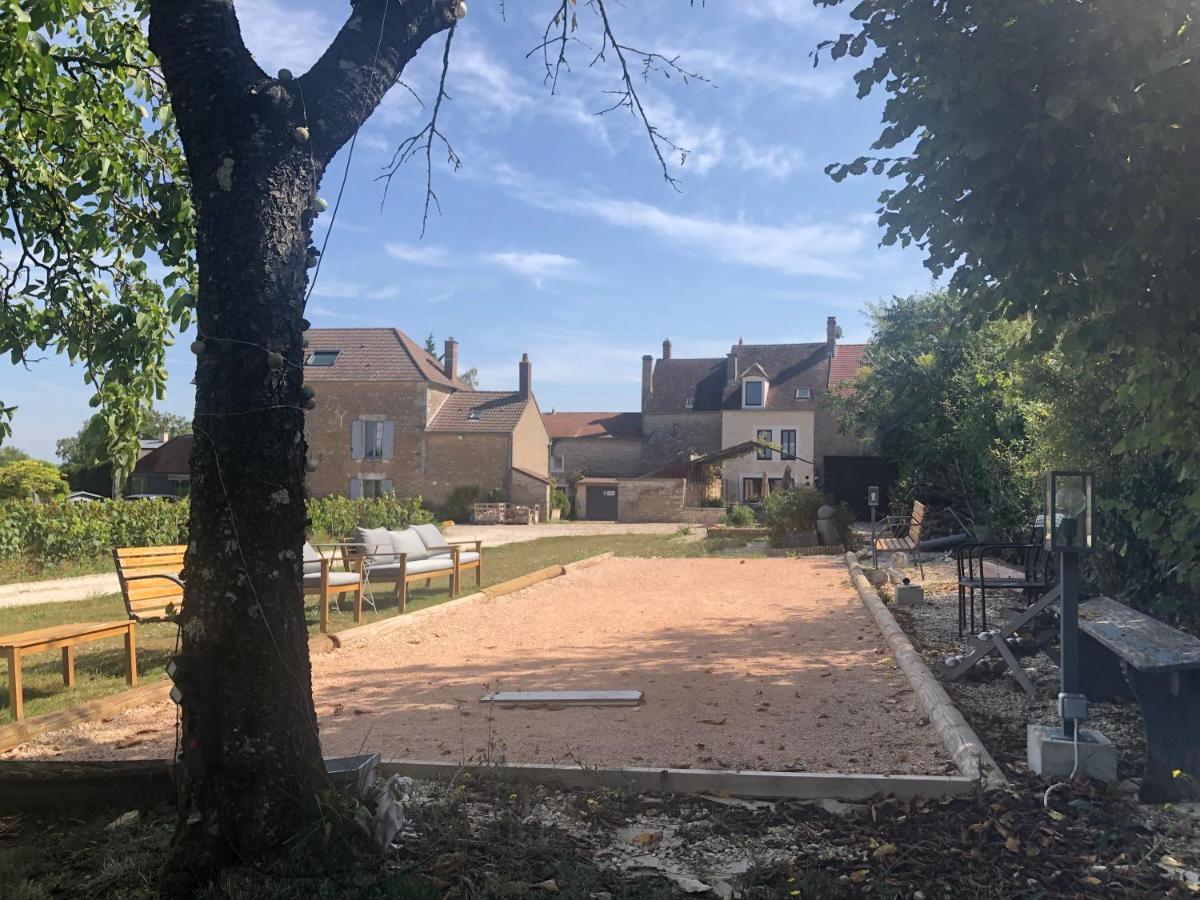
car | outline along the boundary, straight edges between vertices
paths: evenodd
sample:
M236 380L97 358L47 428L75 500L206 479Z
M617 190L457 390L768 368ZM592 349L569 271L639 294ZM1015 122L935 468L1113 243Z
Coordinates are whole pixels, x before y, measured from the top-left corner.
M179 495L162 494L142 493L140 494L132 494L126 495L124 499L129 500L159 500L171 502L177 502L182 499Z

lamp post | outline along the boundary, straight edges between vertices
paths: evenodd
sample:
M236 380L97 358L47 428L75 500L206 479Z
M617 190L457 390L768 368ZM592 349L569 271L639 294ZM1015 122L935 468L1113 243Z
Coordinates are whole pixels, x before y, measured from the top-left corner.
M876 512L880 499L880 487L876 485L868 486L868 494L867 501L870 508L871 522L872 548L873 568L877 569L878 565L875 535Z
M1092 473L1080 471L1050 471L1046 478L1046 513L1044 542L1047 550L1058 554L1061 593L1060 636L1060 677L1059 710L1064 736L1076 740L1078 723L1088 717L1086 696L1082 692L1080 682L1078 614L1079 554L1091 548L1093 541L1093 497L1094 477Z

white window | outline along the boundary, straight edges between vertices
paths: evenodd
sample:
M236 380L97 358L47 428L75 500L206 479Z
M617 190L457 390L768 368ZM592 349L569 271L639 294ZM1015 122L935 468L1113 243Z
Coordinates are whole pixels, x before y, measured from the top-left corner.
M354 420L351 424L351 458L357 460L388 460L393 458L395 438L395 422L374 418Z
M743 407L748 408L761 408L765 405L766 387L766 383L761 380L746 380L743 384Z
M812 389L809 387L799 387L795 389L795 399L802 400L807 400L812 398Z
M688 397L685 402L685 408L690 409L694 408L694 397Z
M550 458L550 471L553 473L561 473L565 471L565 455L560 455L552 454Z
M329 367L334 365L341 351L333 350L316 350L309 353L305 359L305 364L309 366L320 367Z

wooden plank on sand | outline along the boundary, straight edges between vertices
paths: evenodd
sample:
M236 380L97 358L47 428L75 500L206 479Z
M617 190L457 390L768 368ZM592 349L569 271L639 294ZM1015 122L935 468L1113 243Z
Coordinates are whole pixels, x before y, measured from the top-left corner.
M488 693L481 698L480 703L492 703L503 706L535 707L546 706L637 706L643 702L643 692L638 690L619 690L617 691L504 691Z

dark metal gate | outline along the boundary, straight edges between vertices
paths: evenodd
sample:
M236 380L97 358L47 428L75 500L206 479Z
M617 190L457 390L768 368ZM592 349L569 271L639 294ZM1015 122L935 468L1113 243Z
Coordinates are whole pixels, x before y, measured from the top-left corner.
M616 484L612 485L588 485L586 491L586 519L593 520L616 521L618 512L618 490Z
M867 487L873 485L879 485L881 489L881 504L878 511L880 517L887 515L889 500L889 490L897 475L895 466L878 457L825 456L824 461L824 477L821 490L838 501L847 503L859 520L868 520L870 513L867 504Z

